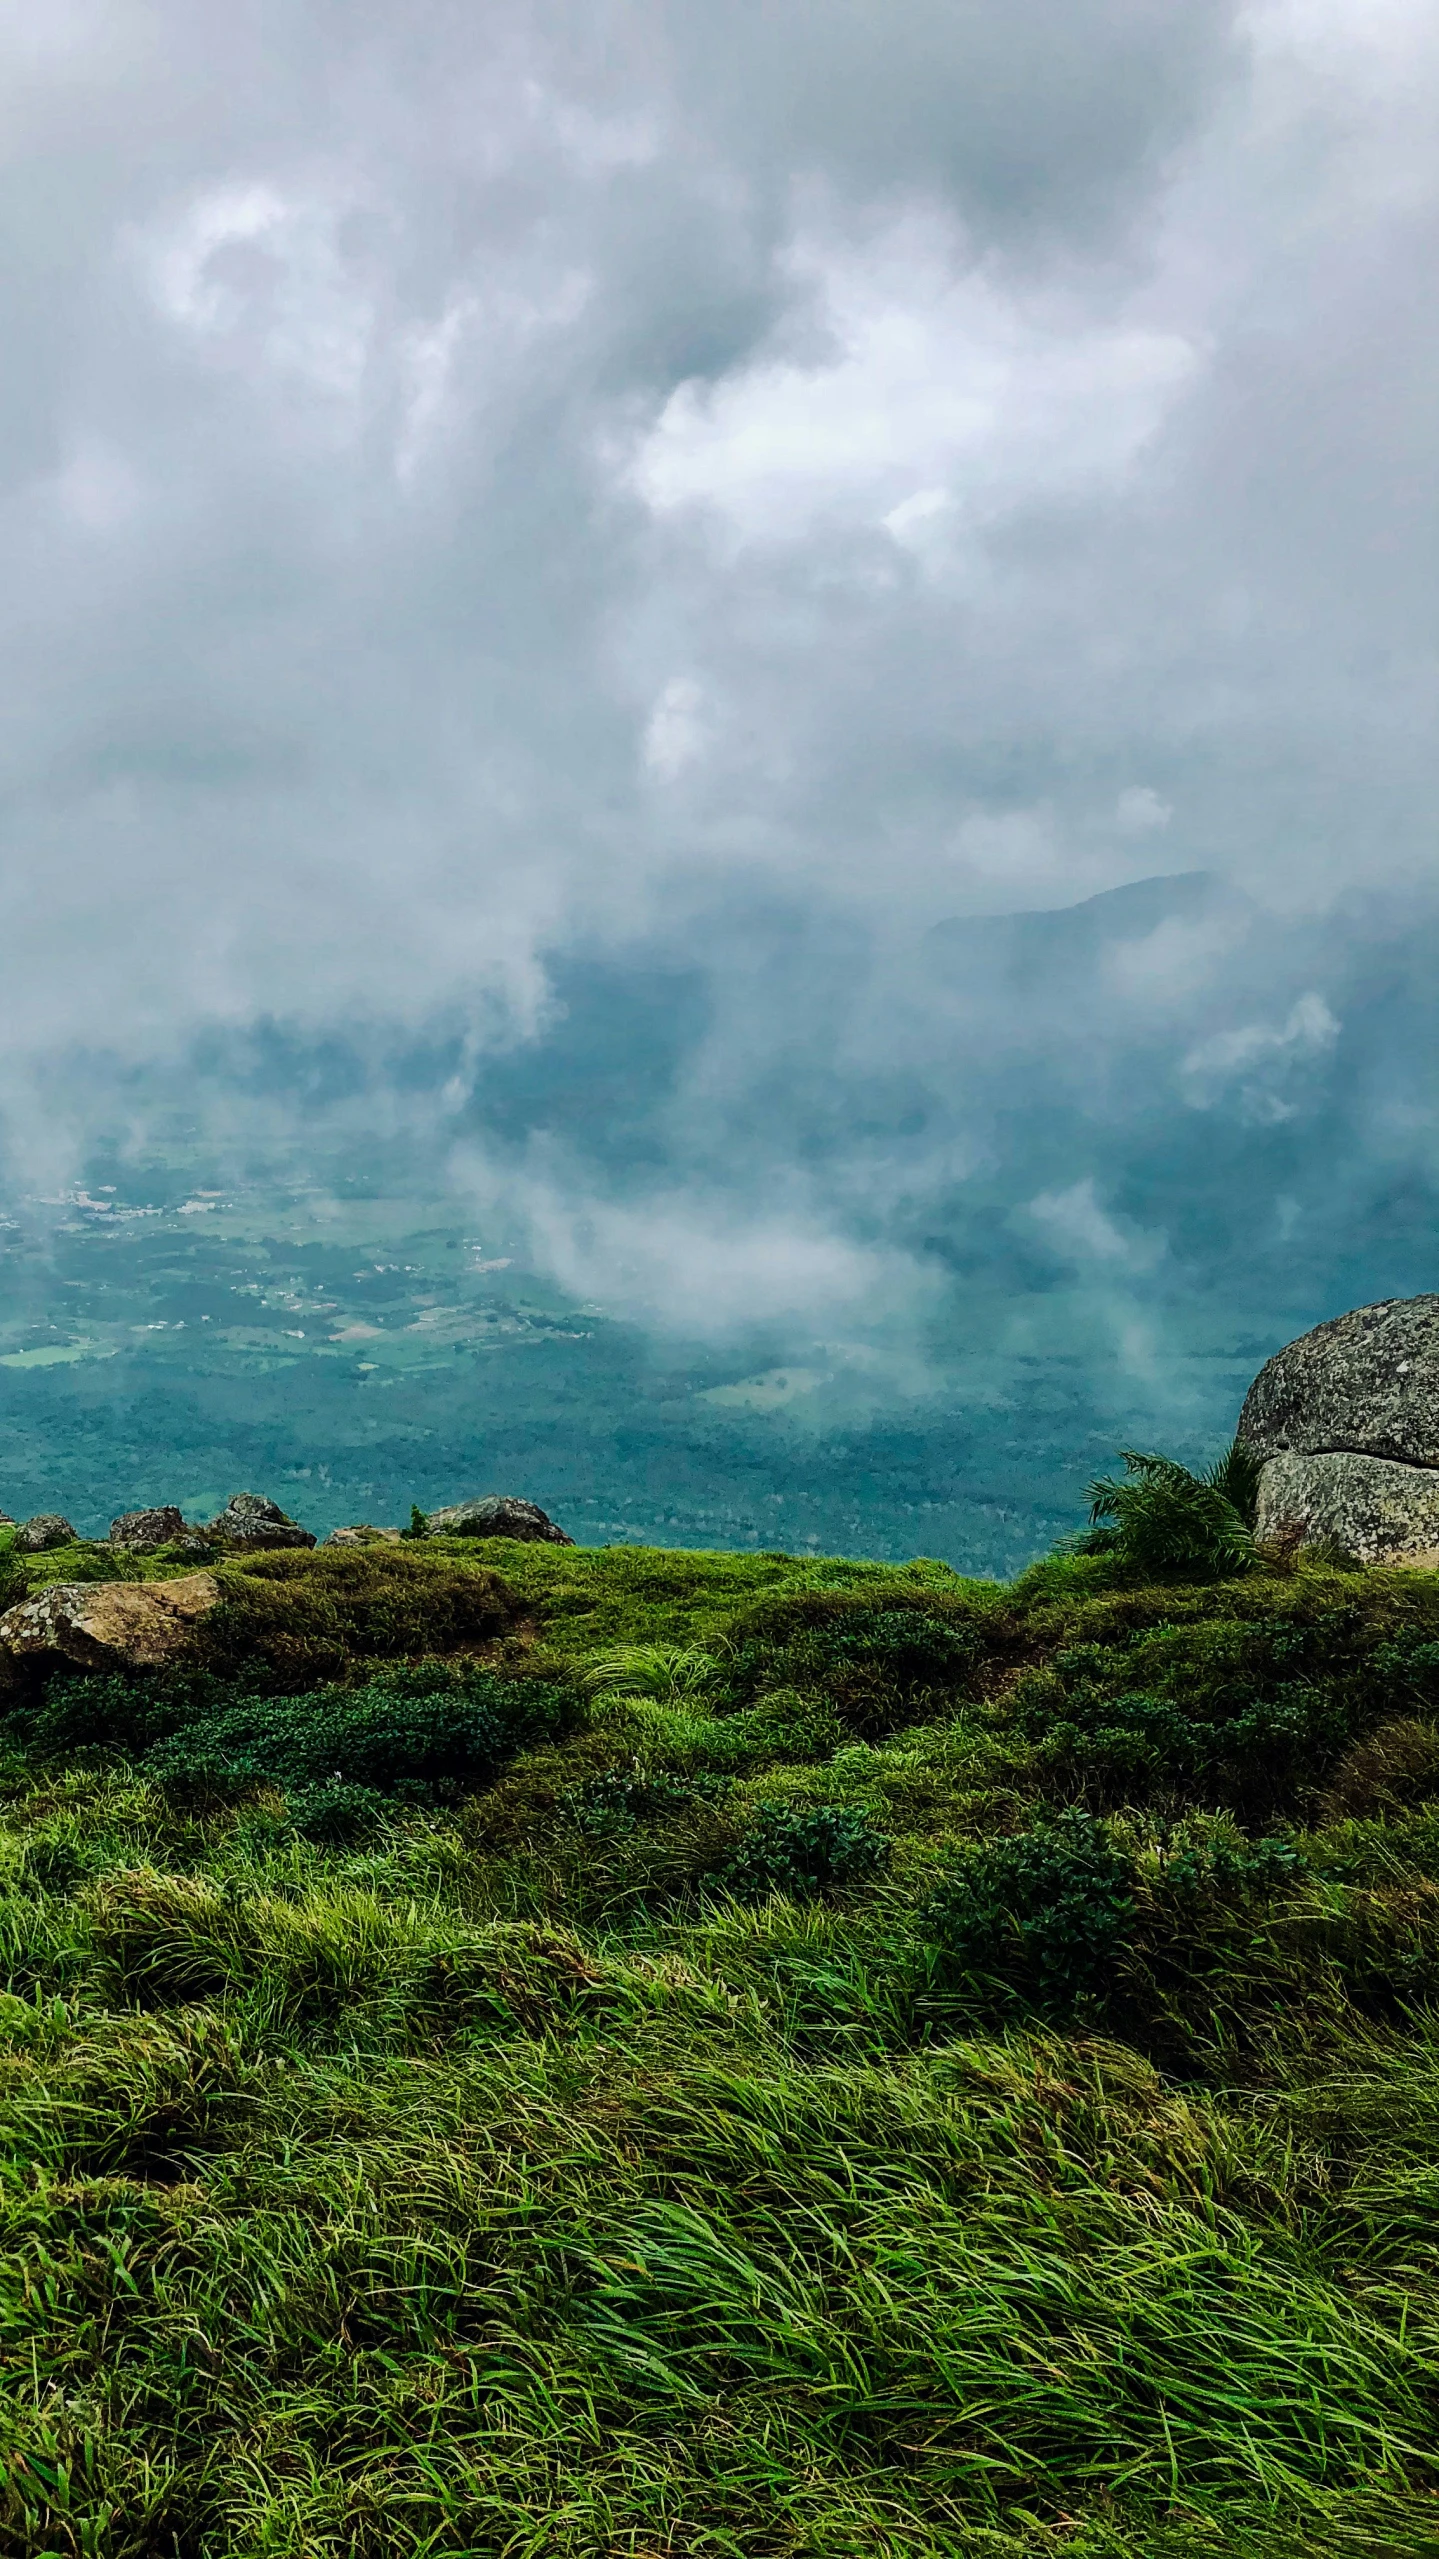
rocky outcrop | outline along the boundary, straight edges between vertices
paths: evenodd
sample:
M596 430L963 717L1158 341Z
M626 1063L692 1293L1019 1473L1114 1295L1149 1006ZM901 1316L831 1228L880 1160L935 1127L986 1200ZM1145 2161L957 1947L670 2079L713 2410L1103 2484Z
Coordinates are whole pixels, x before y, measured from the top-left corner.
M14 1542L17 1551L36 1553L50 1550L77 1542L77 1533L69 1521L59 1514L36 1515L22 1523L17 1530Z
M55 1585L0 1615L0 1659L11 1666L28 1658L38 1666L65 1660L93 1670L155 1669L193 1649L197 1632L219 1600L219 1585L211 1573L197 1572L158 1582Z
M241 1493L233 1496L219 1515L208 1526L207 1534L227 1550L248 1551L269 1549L314 1548L316 1536L294 1523L273 1501L253 1493Z
M1439 1295L1365 1306L1323 1324L1286 1346L1259 1372L1240 1412L1239 1435L1262 1460L1256 1529L1260 1542L1288 1546L1327 1544L1365 1563L1439 1567Z
M1360 1563L1439 1568L1439 1471L1346 1452L1310 1455L1287 1451L1267 1461L1261 1473L1256 1533L1259 1543L1288 1548L1326 1544Z
M358 1523L335 1528L322 1542L325 1547L360 1547L381 1543L401 1543L401 1531L395 1528L378 1527L367 1523Z
M113 1520L109 1532L109 1543L133 1551L149 1551L184 1540L190 1533L181 1511L176 1506L159 1506L127 1512Z
M568 1546L574 1543L537 1505L517 1497L485 1496L441 1508L428 1515L427 1533L436 1537L502 1538L530 1542L549 1542Z
M1263 1459L1290 1451L1311 1454L1346 1452L1418 1466L1439 1467L1439 1296L1429 1295L1368 1305L1320 1325L1283 1348L1261 1370L1244 1401L1238 1435Z

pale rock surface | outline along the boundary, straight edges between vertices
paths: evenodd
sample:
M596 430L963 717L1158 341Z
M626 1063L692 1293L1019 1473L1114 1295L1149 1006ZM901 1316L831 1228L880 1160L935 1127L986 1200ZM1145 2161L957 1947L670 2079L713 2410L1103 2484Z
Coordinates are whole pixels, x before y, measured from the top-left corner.
M1439 1568L1439 1470L1404 1465L1388 1460L1341 1452L1316 1455L1284 1453L1266 1462L1261 1474L1256 1534L1260 1542L1289 1546L1330 1542L1362 1564L1401 1564L1413 1567Z
M191 1649L198 1629L219 1600L219 1585L213 1573L195 1572L167 1580L140 1583L56 1584L0 1615L0 1657L11 1665L28 1657L42 1667L46 1657L100 1670L157 1668Z

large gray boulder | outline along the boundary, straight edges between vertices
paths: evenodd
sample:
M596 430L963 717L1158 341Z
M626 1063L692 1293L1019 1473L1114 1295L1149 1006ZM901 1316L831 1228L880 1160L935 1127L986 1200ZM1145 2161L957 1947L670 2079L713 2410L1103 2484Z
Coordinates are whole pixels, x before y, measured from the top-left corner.
M253 1493L241 1493L234 1495L213 1522L208 1524L208 1535L229 1550L312 1549L317 1543L314 1534L295 1524L273 1501Z
M1319 1325L1278 1352L1258 1374L1243 1404L1238 1435L1263 1459L1291 1450L1311 1454L1341 1451L1422 1466L1439 1466L1439 1296L1428 1295L1368 1305Z
M574 1543L537 1505L517 1497L487 1496L440 1508L427 1516L427 1531L430 1536L510 1539L528 1542L550 1542L568 1546Z
M1439 1567L1439 1295L1369 1305L1322 1324L1279 1351L1258 1374L1241 1410L1238 1434L1262 1460L1256 1531L1261 1541L1290 1546L1330 1543L1362 1562Z

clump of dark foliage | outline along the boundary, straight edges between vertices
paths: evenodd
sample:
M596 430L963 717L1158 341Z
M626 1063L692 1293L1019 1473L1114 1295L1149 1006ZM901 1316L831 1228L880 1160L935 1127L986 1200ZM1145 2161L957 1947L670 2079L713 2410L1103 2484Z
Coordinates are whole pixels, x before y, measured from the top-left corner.
M741 1898L780 1893L800 1899L852 1889L872 1881L886 1864L890 1844L862 1809L823 1803L800 1805L762 1803L719 1872L719 1880Z
M205 1674L70 1678L54 1682L44 1703L26 1719L32 1745L54 1751L125 1748L140 1772L190 1799L234 1801L265 1787L285 1790L298 1826L331 1836L375 1822L387 1806L455 1803L492 1782L517 1752L559 1738L574 1719L578 1705L572 1682L433 1664L380 1666L359 1684L333 1684L286 1695Z
M1300 1598L1286 1607L1283 1584L1270 1611L1103 1630L1110 1640L1060 1644L1044 1665L1022 1671L1009 1695L1008 1728L1029 1745L1029 1765L1049 1795L1100 1810L1130 1804L1175 1808L1185 1802L1225 1809L1257 1824L1299 1812L1318 1792L1343 1753L1387 1717L1439 1707L1436 1649L1421 1629L1396 1627L1389 1640L1376 1642L1372 1618L1359 1606L1340 1604L1311 1615Z
M0 1613L21 1603L28 1594L28 1584L23 1562L10 1543L0 1544Z
M875 1599L850 1593L815 1592L764 1604L740 1620L730 1655L724 1694L730 1708L748 1706L762 1694L783 1688L822 1692L851 1732L871 1739L923 1718L936 1704L964 1694L995 1635L963 1601L940 1599L927 1592Z
M612 1768L563 1793L559 1803L582 1838L597 1841L629 1840L646 1825L674 1815L685 1816L696 1804L722 1801L730 1790L730 1780L717 1774L701 1773L682 1778L632 1765L617 1769Z
M930 1895L921 1912L921 1932L931 1948L934 1978L972 1983L980 2006L1002 1998L1018 1998L1048 2014L1067 2014L1077 2006L1093 2006L1112 1987L1120 1959L1130 1944L1136 1918L1134 1860L1117 1847L1103 1827L1081 1810L983 1847Z
M1126 1478L1099 1478L1089 1487L1091 1529L1075 1542L1079 1552L1108 1555L1137 1576L1158 1578L1219 1579L1249 1571L1256 1561L1255 1530L1261 1462L1237 1437L1209 1469L1198 1476L1170 1457L1122 1450Z

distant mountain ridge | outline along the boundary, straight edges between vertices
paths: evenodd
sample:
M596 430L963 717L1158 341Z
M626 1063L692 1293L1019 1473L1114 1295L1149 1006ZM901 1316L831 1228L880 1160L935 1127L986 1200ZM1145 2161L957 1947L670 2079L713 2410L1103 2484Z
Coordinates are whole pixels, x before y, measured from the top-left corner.
M1056 968L1094 961L1106 947L1142 939L1170 921L1195 921L1252 911L1252 902L1219 875L1204 869L1159 875L1115 887L1062 907L946 919L930 927L924 938L924 952L932 964L972 963L989 974L997 969L1016 984L1030 984Z

